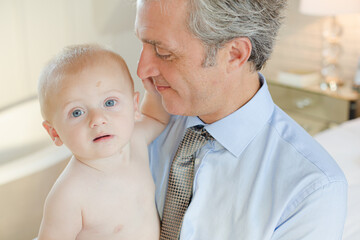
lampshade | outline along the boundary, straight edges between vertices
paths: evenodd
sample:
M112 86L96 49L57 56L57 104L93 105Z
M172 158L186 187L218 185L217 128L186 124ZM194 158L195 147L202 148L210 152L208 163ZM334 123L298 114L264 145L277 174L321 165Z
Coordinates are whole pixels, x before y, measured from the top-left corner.
M360 12L360 0L301 0L300 3L300 12L304 14L320 16L328 16L332 15L332 16L345 14L358 13Z

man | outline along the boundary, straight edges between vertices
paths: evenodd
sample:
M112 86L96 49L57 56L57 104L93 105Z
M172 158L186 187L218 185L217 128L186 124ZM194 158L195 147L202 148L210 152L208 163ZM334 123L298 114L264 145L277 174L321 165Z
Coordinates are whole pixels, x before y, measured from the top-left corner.
M185 239L204 240L247 239L251 240L278 239L341 239L346 214L347 186L345 177L335 162L316 141L273 103L264 78L259 72L270 55L282 17L281 13L286 4L284 0L137 0L136 35L144 43L138 66L138 76L145 81L152 81L160 94L165 109L173 115L167 128L154 142L150 148L151 168L156 187L156 202L159 214L162 220L161 239ZM190 152L187 148L195 149L190 164L181 153ZM203 137L200 144L192 135L191 131ZM192 146L193 142L199 145L199 149Z

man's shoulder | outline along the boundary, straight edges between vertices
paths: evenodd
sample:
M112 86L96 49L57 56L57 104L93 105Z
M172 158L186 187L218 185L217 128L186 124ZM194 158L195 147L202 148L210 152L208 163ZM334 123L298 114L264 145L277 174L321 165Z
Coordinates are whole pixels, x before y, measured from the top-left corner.
M279 145L282 149L283 153L281 157L286 159L288 156L292 156L297 159L302 166L308 165L311 168L330 182L333 181L342 181L346 182L346 178L336 162L330 154L310 135L298 124L278 107L276 107L272 117L269 122L269 128L272 129L273 134L273 138L277 138L279 142ZM290 158L288 161L292 164ZM289 155L291 151L292 155Z

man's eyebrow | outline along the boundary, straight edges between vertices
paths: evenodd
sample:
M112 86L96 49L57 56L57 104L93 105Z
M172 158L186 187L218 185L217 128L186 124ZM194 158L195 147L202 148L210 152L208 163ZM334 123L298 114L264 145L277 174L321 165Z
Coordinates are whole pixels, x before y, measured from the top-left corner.
M156 46L167 49L171 51L171 50L175 50L174 49L166 44L165 44L162 42L157 40L143 39L139 39L144 43L146 43L151 45Z
M160 41L154 40L145 39L142 39L143 42L150 44L154 46L162 47L163 48L170 49L172 48Z
M137 29L135 29L134 33L137 38L142 42L147 43L152 45L156 45L158 46L165 45L160 41L152 40L141 38L140 37L138 33Z
M144 39L142 39L143 42L153 45L158 45L156 46L163 45L162 42L154 40Z
M177 51L175 47L172 47L162 42L157 40L153 40L144 38L140 38L138 34L137 30L135 30L135 34L138 39L142 42L145 43L162 48L166 49L172 52L176 53Z

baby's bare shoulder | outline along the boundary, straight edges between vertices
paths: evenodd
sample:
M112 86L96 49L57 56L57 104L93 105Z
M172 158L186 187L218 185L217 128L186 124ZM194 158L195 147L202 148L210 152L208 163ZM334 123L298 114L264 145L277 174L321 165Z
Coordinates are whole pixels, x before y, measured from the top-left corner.
M48 196L50 200L55 199L67 202L77 198L81 195L81 191L82 185L78 178L75 174L76 174L76 169L72 169L72 167L68 165L58 178L54 184Z
M60 175L54 184L48 196L48 201L60 201L65 203L69 203L69 202L73 203L80 202L85 198L86 192L90 189L88 188L90 181L92 178L89 173L80 166L75 159L71 159L67 166Z

